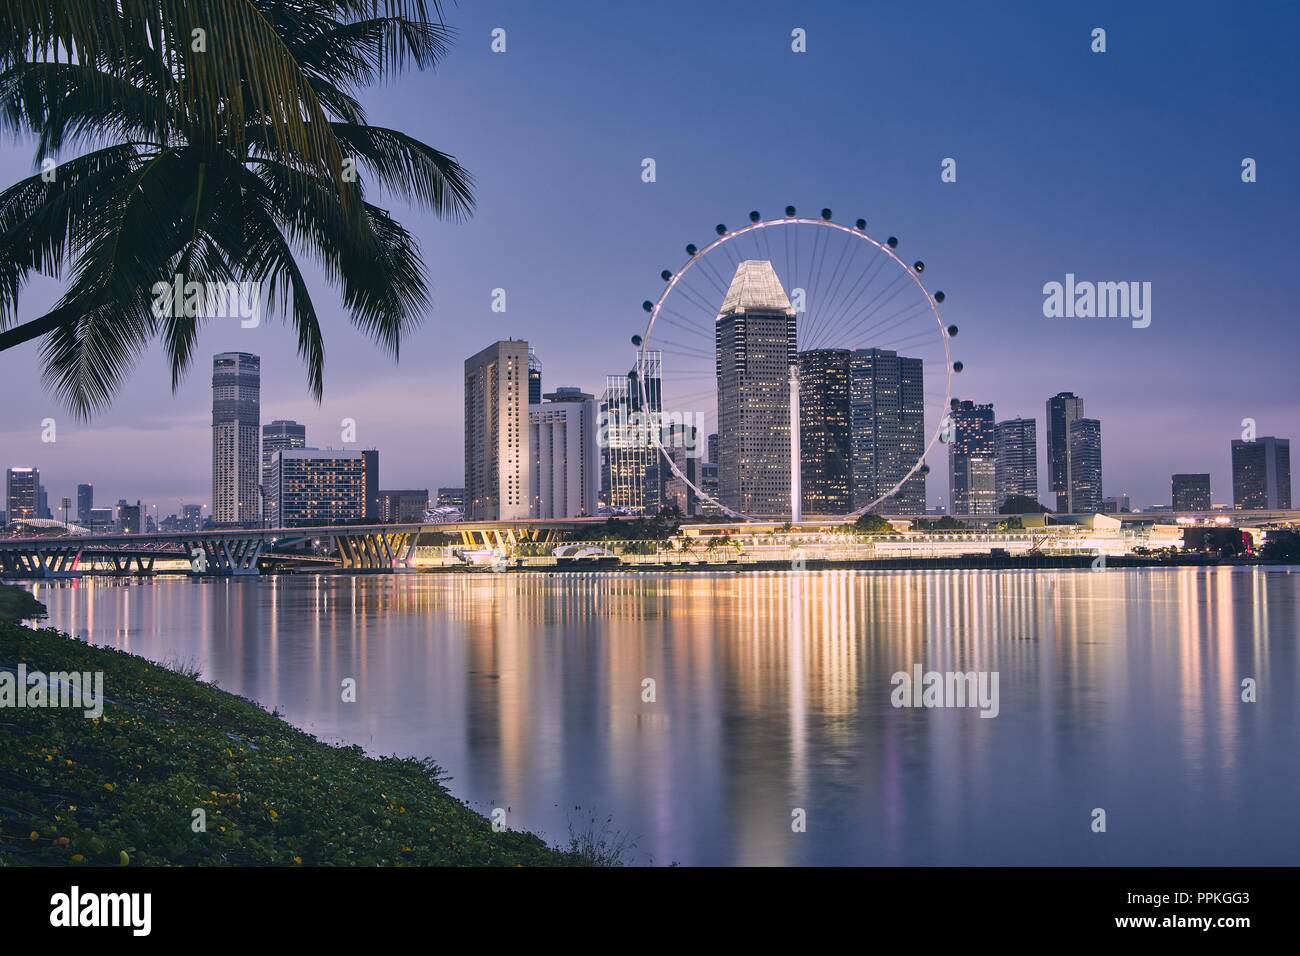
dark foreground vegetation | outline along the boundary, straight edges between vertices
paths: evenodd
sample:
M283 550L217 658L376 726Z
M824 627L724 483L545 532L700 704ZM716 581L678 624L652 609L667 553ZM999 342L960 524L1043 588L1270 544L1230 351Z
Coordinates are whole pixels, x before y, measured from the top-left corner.
M494 832L489 821L449 794L438 769L428 762L397 758L371 759L358 747L333 748L242 698L132 655L83 643L51 629L33 630L0 620L0 668L14 669L22 661L30 672L103 671L105 704L102 719L85 718L82 709L0 709L0 865L558 865L603 862L575 842L571 852L558 851L531 834L512 831Z

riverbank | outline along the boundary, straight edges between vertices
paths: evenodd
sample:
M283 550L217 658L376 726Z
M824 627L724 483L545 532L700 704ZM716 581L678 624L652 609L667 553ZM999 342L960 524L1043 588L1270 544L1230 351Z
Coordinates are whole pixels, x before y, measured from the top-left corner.
M490 822L450 794L437 767L424 760L368 757L359 747L330 747L249 701L184 674L116 650L90 646L51 629L32 630L0 620L0 669L75 673L103 673L103 718L87 718L81 709L0 706L0 865L564 865L600 862L576 846L570 852L551 848L535 835L514 831L494 832Z
M29 591L22 587L0 583L0 622L16 622L44 616L45 608Z

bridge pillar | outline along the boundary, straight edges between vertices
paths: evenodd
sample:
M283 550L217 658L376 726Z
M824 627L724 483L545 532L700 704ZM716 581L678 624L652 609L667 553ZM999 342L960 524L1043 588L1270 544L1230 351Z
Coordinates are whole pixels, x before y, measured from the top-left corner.
M358 532L354 534L338 534L334 536L334 544L339 556L342 568L346 570L386 572L409 570L414 567L415 548L418 535L410 532Z
M255 576L259 574L257 563L265 548L265 543L260 536L250 538L192 539L183 542L191 560L192 574L222 576ZM194 553L200 551L201 555Z

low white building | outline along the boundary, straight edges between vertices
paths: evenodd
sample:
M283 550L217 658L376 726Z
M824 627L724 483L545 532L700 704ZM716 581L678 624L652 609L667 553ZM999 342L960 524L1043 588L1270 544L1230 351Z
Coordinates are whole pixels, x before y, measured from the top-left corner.
M530 494L529 517L546 519L589 516L597 514L600 467L597 442L597 404L593 396L575 388L561 388L545 396L544 403L529 406Z

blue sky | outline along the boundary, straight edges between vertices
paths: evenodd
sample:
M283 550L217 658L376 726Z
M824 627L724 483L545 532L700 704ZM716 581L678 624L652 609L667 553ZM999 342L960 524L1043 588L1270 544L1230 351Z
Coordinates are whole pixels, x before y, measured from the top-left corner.
M877 232L901 237L901 253L927 261L926 283L947 293L945 319L959 325L957 395L994 404L999 418L1023 415L1039 419L1041 484L1044 403L1050 394L1072 389L1103 424L1104 488L1142 503L1168 501L1171 472L1209 471L1215 501L1230 501L1229 444L1249 416L1263 434L1300 438L1293 273L1300 247L1296 158L1300 154L1293 49L1300 14L1287 5L1258 3L921 4L708 2L644 4L465 3L447 13L460 37L438 72L414 73L365 97L372 123L399 127L458 157L478 179L478 211L467 224L443 224L385 197L421 240L436 305L395 366L353 329L322 282L315 289L327 331L326 394L319 407L309 399L290 331L273 320L254 330L214 321L202 335L197 366L174 395L159 351L147 353L116 406L87 425L74 421L42 387L33 346L0 354L0 443L5 464L40 466L53 503L91 480L99 502L141 498L167 511L210 495L210 354L235 349L259 353L263 362L263 417L303 420L311 444L339 446L340 419L356 418L359 442L381 448L383 487L461 485L462 361L497 337L527 338L542 358L546 388L573 384L597 392L605 375L630 365L629 337L645 325L640 303L660 290L659 271L680 266L686 241L706 242L716 222L740 224L749 210L832 207L842 221L865 216ZM1152 324L1140 330L1121 320L1043 318L1042 286L1068 273L1087 280L1152 282ZM31 170L31 143L0 145L0 181L8 184ZM36 317L58 290L51 283L28 291L23 317ZM947 496L942 457L934 458L930 498ZM1242 157L1258 160L1258 183L1241 183ZM1107 29L1107 53L1090 52L1092 28ZM958 160L957 183L939 181L944 157ZM41 419L58 421L58 441L41 443ZM491 312L492 288L507 289L507 312ZM490 32L506 29L507 52L492 54ZM642 158L656 159L657 182L641 182ZM791 52L790 33L806 29L807 53Z

